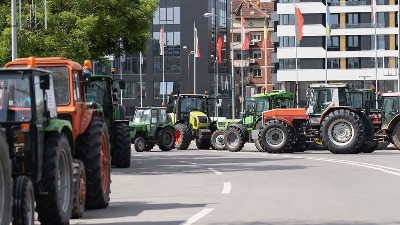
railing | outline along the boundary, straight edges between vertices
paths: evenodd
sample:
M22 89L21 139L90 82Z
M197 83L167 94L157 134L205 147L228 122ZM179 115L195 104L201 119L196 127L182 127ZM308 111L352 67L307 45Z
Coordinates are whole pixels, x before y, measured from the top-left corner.
M358 6L367 5L367 2L365 1L346 1L342 2L331 2L330 5L333 6Z
M345 28L374 28L374 25L371 23L356 23L354 24L347 24L346 23ZM340 24L332 24L331 27L331 29L341 29ZM385 28L386 26L386 24L384 23L377 23L376 26L378 28Z

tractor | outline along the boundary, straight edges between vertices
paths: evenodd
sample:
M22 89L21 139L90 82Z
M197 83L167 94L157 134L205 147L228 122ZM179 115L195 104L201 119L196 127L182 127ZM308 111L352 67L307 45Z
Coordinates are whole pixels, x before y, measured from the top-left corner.
M209 98L207 91L205 94L181 94L171 95L167 102L171 102L174 98L174 108L172 113L170 113L173 124L175 124L176 134L175 132L176 137L175 146L178 150L186 150L189 146L192 140L196 140L196 145L198 149L209 149L211 146L211 137L213 132L217 129L216 122L211 122L209 115L209 104L212 104L211 99L215 103L215 98Z
M10 215L12 211L13 225L34 224L35 202L39 220L43 225L60 224L69 224L73 206L73 170L72 147L74 147L72 125L68 120L57 119L55 88L51 71L35 68L35 62L32 58L26 67L0 69L0 125L2 129L0 133L1 153L0 162L0 203L2 212L0 216L1 224L9 224ZM12 181L13 185L12 195L9 193ZM13 197L13 205L9 204ZM12 173L12 179L8 176Z
M347 84L339 83L332 83L328 84L310 84L307 94L309 99L307 109L274 109L269 111L263 112L263 127L259 130L252 131L252 138L259 139L261 147L266 151L272 153L292 152L298 150L305 150L307 141L314 138L320 138L324 146L333 153L338 154L349 154L363 152L372 152L376 149L374 138L374 131L372 123L368 115L370 114L370 104L366 104L365 111L354 108L350 100L348 92L349 88Z
M382 105L381 128L378 132L374 133L376 138L381 141L387 141L393 143L397 149L400 149L400 92L393 92L391 93L384 93L381 95L383 103Z
M36 58L37 67L52 71L53 75L55 94L55 98L57 105L58 118L66 120L71 122L73 131L72 136L74 147L72 151L73 156L76 161L83 163L86 179L85 185L75 185L80 188L74 196L74 211L73 218L79 218L82 214L84 208L92 209L103 208L107 207L110 201L111 165L109 130L100 106L97 102L87 101L87 89L90 85L91 75L90 71L91 67L90 61L86 60L83 67L78 63L63 57L46 57L44 58ZM23 67L28 65L28 58L19 58L14 61L7 63L5 67ZM83 182L82 176L80 179L73 179L79 182ZM81 203L85 203L84 207Z
M11 170L12 170L10 157L9 156L9 151L4 130L0 128L0 196L2 196L0 200L0 224L7 224L7 225L11 223L12 215L12 191L13 193L12 186L13 180Z
M156 143L162 151L169 151L173 149L175 144L175 129L172 123L170 115L167 112L167 107L144 107L142 108L138 108L136 109L133 121L129 124L130 130L131 143L134 144L135 149L137 152L150 151Z
M115 70L111 69L111 76L109 75L91 74L91 82L87 89L87 101L93 101L101 106L105 120L109 128L110 139L111 143L111 165L112 165L118 168L129 168L131 161L131 148L129 124L129 120L125 119L126 108L122 105L118 104L118 95L116 86L118 85L119 89L125 89L125 80L116 80L114 74Z
M213 133L212 138L212 142L213 148L221 150L226 148L230 151L235 152L240 151L244 146L245 142L251 141L250 134L252 129L260 129L262 125L261 116L263 111L270 110L276 108L291 108L293 101L293 94L291 93L279 91L275 91L270 93L262 93L254 95L252 98L246 99L245 104L245 110L239 123L230 120L222 121L218 121L217 124L218 130ZM255 142L256 147L259 151L263 151L257 139Z

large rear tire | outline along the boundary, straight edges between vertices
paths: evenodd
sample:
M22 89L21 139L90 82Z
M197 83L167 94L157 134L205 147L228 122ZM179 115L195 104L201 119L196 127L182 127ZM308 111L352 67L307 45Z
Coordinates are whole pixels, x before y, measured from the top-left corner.
M191 140L191 127L192 126L181 123L179 123L175 125L175 146L177 150L185 150L189 147Z
M400 150L400 122L398 122L395 127L392 133L392 137L393 143L398 150Z
M11 173L11 161L9 157L9 150L8 146L4 132L0 130L0 224L10 224L12 211L12 194L13 192L12 187L13 181Z
M259 150L261 152L265 152L265 151L262 147L260 143L260 140L258 139L256 140L254 140L255 145L258 151ZM255 129L260 131L262 127L262 122L260 121L258 122L257 123Z
M221 130L217 130L213 132L211 138L211 145L212 149L217 150L223 150L225 149L224 136L225 131Z
M79 157L84 162L86 177L86 187L87 187L85 208L94 209L105 208L108 206L110 199L110 185L111 181L110 177L111 173L110 152L110 146L108 128L103 118L93 115L92 120L84 133L80 136L78 149Z
M158 143L159 148L163 151L168 151L172 150L175 146L175 132L173 128L169 126L168 126L166 127L165 127L161 130L160 131L158 137L159 142Z
M276 120L270 120L261 128L258 139L263 150L269 153L283 153L289 151L290 148L293 141L293 135L288 125L280 121Z
M242 150L244 146L245 140L244 134L243 134L242 130L235 126L228 128L224 135L224 140L225 148L231 152L238 152Z
M71 218L75 219L80 218L82 217L85 209L86 191L86 178L84 165L82 161L78 159L74 159L73 168L73 176L74 188L73 205Z
M33 185L29 177L24 175L16 177L14 181L13 195L14 201L12 208L13 220L12 225L34 225L34 214L35 210L34 205L35 199L34 194L34 190ZM10 224L9 223L3 223L6 225Z
M206 150L210 148L211 146L211 140L205 139L196 139L196 147L199 149L204 149Z
M131 159L131 151L130 134L130 130L128 125L124 124L118 124L114 126L113 133L113 145L112 152L113 154L111 164L118 168L128 168L130 167Z
M337 154L354 154L359 152L359 149L363 143L364 139L365 131L364 123L360 117L352 111L344 109L340 109L329 113L323 120L320 129L321 138L324 144L332 153Z
M45 138L43 164L44 162L43 171L43 178L42 182L43 188L46 194L36 193L36 209L38 213L38 218L42 225L62 224L69 224L69 220L71 216L73 195L73 189L72 160L71 149L67 137L63 134L53 133L46 134Z

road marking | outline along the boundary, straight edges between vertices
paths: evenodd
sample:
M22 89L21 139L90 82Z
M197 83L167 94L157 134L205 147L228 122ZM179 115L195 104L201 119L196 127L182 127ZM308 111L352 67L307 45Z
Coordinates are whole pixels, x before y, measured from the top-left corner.
M222 173L212 168L209 168L207 169L213 172L217 175L222 175Z
M142 154L134 154L134 156L142 156Z
M178 161L182 163L187 163L187 161Z
M197 163L187 162L192 165L197 165Z
M198 213L191 217L183 223L180 224L182 225L190 225L194 223L202 218L215 209L213 208L206 208L204 209Z
M221 190L221 194L229 194L231 190L231 182L224 182L224 186L222 192Z

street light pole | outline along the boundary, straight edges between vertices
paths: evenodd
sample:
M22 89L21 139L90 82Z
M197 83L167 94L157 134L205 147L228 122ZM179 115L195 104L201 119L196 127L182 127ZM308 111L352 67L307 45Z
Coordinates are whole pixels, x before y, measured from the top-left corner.
M11 0L11 27L12 45L12 61L14 61L17 57L17 43L16 20L16 0Z

